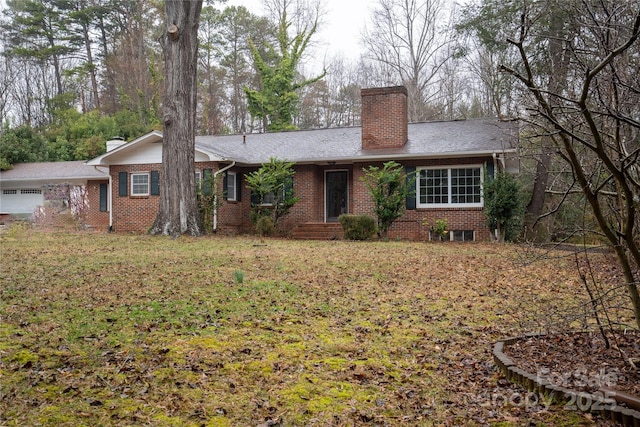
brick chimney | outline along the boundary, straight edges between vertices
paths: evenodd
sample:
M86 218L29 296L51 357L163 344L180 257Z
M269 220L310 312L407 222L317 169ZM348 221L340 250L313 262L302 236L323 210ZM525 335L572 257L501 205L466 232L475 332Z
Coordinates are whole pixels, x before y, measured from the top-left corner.
M362 149L391 148L396 148L404 146L408 138L407 89L403 86L361 89L362 107L361 119L362 125Z

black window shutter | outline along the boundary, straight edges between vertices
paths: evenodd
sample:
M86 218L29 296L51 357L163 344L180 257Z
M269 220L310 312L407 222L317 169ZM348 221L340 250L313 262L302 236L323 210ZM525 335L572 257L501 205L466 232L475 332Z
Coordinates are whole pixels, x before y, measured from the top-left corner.
M107 207L108 185L105 183L101 183L99 187L100 192L99 195L99 200L100 210L101 212L105 212L107 211Z
M210 195L212 192L212 169L206 169L204 170L203 171L203 194L206 195Z
M242 177L242 174L238 173L237 172L235 176L236 178L236 201L240 202L241 200Z
M485 162L485 175L488 181L494 180L492 179L495 178L495 174L494 163L492 162Z
M225 172L223 178L223 196L226 201L228 198L228 174L229 173Z
M151 183L150 190L150 194L156 196L160 195L159 182L159 171L151 171L150 175Z
M128 196L128 173L126 172L119 172L118 176L119 186L118 184L119 190L119 196L124 197Z
M260 201L258 193L251 191L251 195L250 200L251 206L256 206L258 205Z
M291 177L285 181L285 191L288 195L289 193L293 194L294 181L293 177Z
M416 178L416 167L405 167L406 181L409 188L409 193L406 198L406 210L416 210L416 196L415 192L416 184L415 186Z

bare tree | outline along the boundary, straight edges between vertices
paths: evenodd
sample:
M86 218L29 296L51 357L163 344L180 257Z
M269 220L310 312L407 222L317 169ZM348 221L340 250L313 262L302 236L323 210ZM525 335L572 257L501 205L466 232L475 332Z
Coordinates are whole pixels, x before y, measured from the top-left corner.
M121 22L121 27L110 41L113 45L105 60L106 94L107 104L113 104L108 108L123 109L136 112L140 118L147 123L152 123L156 121L159 114L159 93L161 89L161 77L159 53L151 40L150 28L158 18L155 10L151 7L150 2L141 0L136 2L125 2L115 16L109 17L115 22Z
M640 298L638 287L640 280L640 168L638 161L640 154L640 81L638 77L640 42L640 7L636 1L605 1L598 2L585 1L562 3L552 2L556 10L552 20L562 16L562 21L548 34L550 50L559 49L562 53L550 53L552 59L560 59L560 63L552 61L553 70L558 70L559 75L547 78L547 61L528 43L531 37L537 37L531 26L537 18L526 8L522 11L519 35L508 40L518 54L519 62L512 66L504 65L500 68L520 81L530 96L527 105L529 112L525 118L534 125L553 142L553 149L571 168L573 178L580 188L597 222L601 234L615 252L635 317L636 324L640 329Z
M4 124L4 120L7 116L9 110L8 106L11 101L11 88L14 86L17 74L9 59L5 57L0 57L0 117L2 121L0 124L0 130Z
M378 64L381 77L387 80L386 84L404 84L408 89L409 117L410 121L420 121L431 118L428 106L437 92L436 87L440 69L448 58L447 52L444 48L450 42L440 33L443 29L440 24L445 20L444 0L378 0L373 16L374 28L365 30L363 37L367 57Z
M163 46L165 78L163 127L162 174L162 185L160 185L160 204L158 214L150 233L176 236L181 234L200 235L203 229L197 205L195 179L195 127L197 93L197 79L198 27L200 14L202 9L202 1L165 0L166 31L161 40Z

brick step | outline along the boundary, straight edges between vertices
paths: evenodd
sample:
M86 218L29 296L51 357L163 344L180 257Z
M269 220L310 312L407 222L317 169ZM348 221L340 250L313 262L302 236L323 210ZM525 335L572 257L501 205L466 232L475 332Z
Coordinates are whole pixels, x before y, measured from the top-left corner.
M342 226L338 223L305 223L297 225L292 234L292 239L311 240L334 240L343 238L343 233Z

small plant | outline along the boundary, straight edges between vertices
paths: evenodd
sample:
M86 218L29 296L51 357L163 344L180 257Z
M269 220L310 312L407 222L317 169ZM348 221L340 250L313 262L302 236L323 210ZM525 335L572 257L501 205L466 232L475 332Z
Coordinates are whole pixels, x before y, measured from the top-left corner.
M235 270L233 274L234 278L234 284L242 284L244 281L244 272L240 270Z
M436 219L433 225L429 227L430 237L431 240L435 240L442 241L446 240L446 237L449 231L448 228L448 221L445 219ZM422 223L425 226L429 226L427 219L425 218Z
M348 240L368 240L376 234L376 223L374 218L368 215L354 215L344 214L339 216L339 221L344 231L344 238Z
M265 236L271 236L275 230L275 226L273 218L269 216L259 216L256 222L256 232L261 238Z

